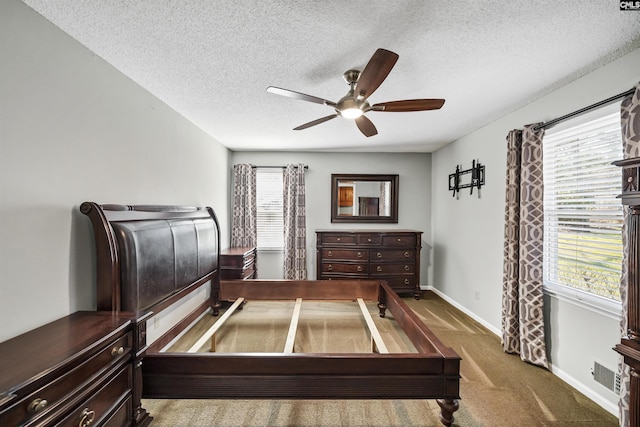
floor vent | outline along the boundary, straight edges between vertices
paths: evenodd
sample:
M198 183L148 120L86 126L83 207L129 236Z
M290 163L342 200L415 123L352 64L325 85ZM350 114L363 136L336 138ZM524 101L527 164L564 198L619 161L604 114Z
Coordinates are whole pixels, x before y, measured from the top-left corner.
M592 375L596 381L617 394L621 393L620 392L620 386L621 380L619 374L606 367L602 365L597 362L594 362L594 367L592 371Z

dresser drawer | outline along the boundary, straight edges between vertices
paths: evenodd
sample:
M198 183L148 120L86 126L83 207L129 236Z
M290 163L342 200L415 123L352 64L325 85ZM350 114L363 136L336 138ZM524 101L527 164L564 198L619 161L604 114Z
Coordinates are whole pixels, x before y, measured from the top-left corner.
M131 394L130 392L132 381L131 365L128 365L122 369L110 380L86 400L82 402L58 425L62 427L78 427L99 426L108 420L125 399L130 398Z
M382 235L374 233L369 233L363 234L365 233L361 234L357 234L357 244L366 246L370 245L374 246L379 246L382 242Z
M382 246L407 246L412 247L416 246L417 238L415 234L388 234L382 236Z
M322 245L356 245L356 235L348 234L331 234L327 233L322 235Z
M369 259L369 251L365 249L335 249L323 249L321 255L323 260L342 260L365 261Z
M398 263L377 263L373 262L371 265L371 275L374 276L385 275L408 274L413 275L415 272L415 263L406 263L402 264Z
M133 408L132 397L128 396L125 401L121 403L114 413L108 418L104 421L103 427L118 427L127 426L131 425L132 421Z
M413 290L416 285L414 277L410 276L394 276L390 277L379 277L379 279L387 281L388 284L392 289L400 291L409 291Z
M371 252L371 260L375 262L376 261L393 261L404 260L411 261L415 260L416 255L414 250L411 249L407 250L375 250Z
M363 274L364 275L368 274L368 263L343 263L339 262L331 263L324 262L322 265L322 274L331 273Z
M0 420L3 425L21 425L25 423L30 426L54 415L71 395L77 392L81 389L89 387L93 382L120 361L131 357L132 339L132 332L128 333L115 340L92 357L38 390L28 395L18 402L4 413L0 415Z

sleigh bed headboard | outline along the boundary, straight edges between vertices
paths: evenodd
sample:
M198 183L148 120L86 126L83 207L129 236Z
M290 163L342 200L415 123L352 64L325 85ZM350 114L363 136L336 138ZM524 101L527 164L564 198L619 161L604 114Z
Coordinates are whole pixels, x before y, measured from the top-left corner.
M83 202L79 210L91 219L95 239L97 270L97 311L126 311L141 314L152 311L157 313L211 280L211 302L217 301L217 291L220 279L218 274L220 239L219 227L215 214L211 208L157 205L102 205L92 202Z

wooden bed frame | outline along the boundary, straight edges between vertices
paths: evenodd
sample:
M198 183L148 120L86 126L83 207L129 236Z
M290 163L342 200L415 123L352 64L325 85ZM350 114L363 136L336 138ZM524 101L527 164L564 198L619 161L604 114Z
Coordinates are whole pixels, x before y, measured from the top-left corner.
M134 343L134 426L148 425L152 418L141 405L141 398L298 399L436 399L441 409L441 423L449 427L453 422L453 413L458 409L460 357L451 349L443 345L406 304L384 281L363 280L291 281L256 280L236 281L220 281L219 266L220 239L218 222L212 209L177 206L149 206L103 205L85 201L80 210L92 220L96 246L98 310L134 312L138 320ZM222 301L263 300L300 300L345 300L376 301L382 317L389 311L417 350L413 353L388 353L368 320L378 353L295 353L289 350L278 353L172 353L160 351L208 311L218 314ZM208 286L209 294L205 301L173 323L161 336L147 343L147 329L159 314L172 311L193 292Z

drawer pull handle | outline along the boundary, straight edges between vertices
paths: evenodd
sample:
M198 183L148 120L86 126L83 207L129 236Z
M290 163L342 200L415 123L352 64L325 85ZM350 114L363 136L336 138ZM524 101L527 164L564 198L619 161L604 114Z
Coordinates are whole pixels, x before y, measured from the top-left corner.
M404 254L405 258L409 258L410 255L409 252L405 252Z
M362 266L358 266L357 269L358 272L361 272L362 270Z
M409 284L409 279L404 278L406 279L404 279L404 284L407 285Z
M328 251L328 252L327 256L330 257L332 257L332 251Z
M409 271L410 269L409 265L404 265L404 269L405 271Z
M378 258L382 258L382 253L381 252L377 252L377 256Z
M401 238L397 238L397 242L402 242L402 239Z
M330 263L327 268L328 271L332 271L332 266Z
M95 411L90 410L87 408L85 408L80 415L80 420L78 426L81 427L87 427L93 423L95 416Z
M382 267L381 266L377 266L376 270L379 272L383 271L382 270Z
M341 240L341 238L338 237L337 240L339 243Z
M41 411L47 407L48 405L48 401L44 399L40 398L36 398L29 404L27 409L29 414L35 414Z
M121 355L124 353L124 349L121 345L120 347L114 347L111 352L111 355L114 357Z
M362 252L358 252L357 255L359 258L362 258L363 254L362 256Z
M371 238L368 238L367 241L370 242L372 241Z

